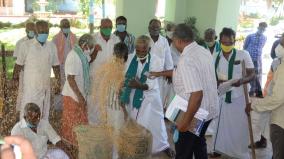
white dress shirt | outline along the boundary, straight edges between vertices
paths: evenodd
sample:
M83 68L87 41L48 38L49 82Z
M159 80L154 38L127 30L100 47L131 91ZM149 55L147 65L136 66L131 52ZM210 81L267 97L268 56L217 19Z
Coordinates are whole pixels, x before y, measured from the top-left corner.
M56 132L52 127L47 120L40 120L40 121L37 128L37 134L28 127L26 122L25 119L21 119L13 128L11 132L11 135L19 135L23 136L29 140L31 142L33 149L35 152L38 158L40 159L46 155L48 146L47 147L47 142L49 141L53 144L55 145L57 142L61 140L61 139Z
M211 56L210 52L201 46L199 46L196 42L192 42L192 43L185 47L180 57L177 67L174 71L173 78L173 83L175 92L186 100L189 100L190 96L192 92L203 91L203 96L200 108L206 109L209 113L208 120L209 120L217 116L218 106L217 81L216 81L214 68L212 54Z

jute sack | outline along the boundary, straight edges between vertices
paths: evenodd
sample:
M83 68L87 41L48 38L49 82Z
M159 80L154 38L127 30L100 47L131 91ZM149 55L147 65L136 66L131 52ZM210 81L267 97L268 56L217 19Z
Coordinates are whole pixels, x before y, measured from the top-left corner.
M79 159L112 159L112 156L113 144L107 132L110 128L111 127L103 126L96 126L82 125L78 125L74 130L76 134L78 143L79 151Z
M118 151L119 159L151 159L152 145L152 137L151 132L147 130L147 129L140 125L135 121L131 120L128 120L125 124L120 130L117 141L119 142L118 146Z

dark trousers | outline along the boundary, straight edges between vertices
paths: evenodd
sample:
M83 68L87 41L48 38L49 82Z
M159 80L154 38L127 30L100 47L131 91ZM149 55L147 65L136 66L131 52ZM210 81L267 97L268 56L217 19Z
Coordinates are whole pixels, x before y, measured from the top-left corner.
M275 124L271 124L270 127L270 133L272 145L273 151L273 159L284 159L284 129L279 126Z
M208 159L207 152L207 146L205 136L206 131L211 121L211 120L206 122L205 123L202 129L199 137L193 134L194 133L186 132L182 133L181 131L179 134L179 138L177 142L176 144L175 142L176 155L176 159L192 159L194 154L195 159Z
M259 61L253 61L254 67L255 67L255 71L256 75L250 83L251 87L250 90L249 94L250 92L250 95L252 95L256 94L256 96L261 97L262 97L262 87L261 89L262 69L261 60L257 60Z

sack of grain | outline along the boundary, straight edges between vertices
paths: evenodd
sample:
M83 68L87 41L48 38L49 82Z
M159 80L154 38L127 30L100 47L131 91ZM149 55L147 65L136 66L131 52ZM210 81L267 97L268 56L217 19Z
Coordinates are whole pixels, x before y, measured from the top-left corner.
M109 136L109 133L106 133L112 128L105 126L99 126L79 125L81 126L77 126L74 130L76 133L78 143L79 151L79 159L112 159L112 155L113 145L112 140Z
M150 132L145 128L140 125L134 121L130 120L126 122L126 123L120 130L117 140L117 145L119 157L119 159L149 159L151 158L152 146L152 136Z

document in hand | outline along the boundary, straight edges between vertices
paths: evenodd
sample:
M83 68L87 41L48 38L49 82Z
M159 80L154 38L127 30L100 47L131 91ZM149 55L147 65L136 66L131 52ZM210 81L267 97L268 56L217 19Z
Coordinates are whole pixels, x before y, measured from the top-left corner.
M184 113L187 111L188 103L188 101L177 95L175 95L175 96L169 105L165 115L167 119L168 119L175 124L180 122L183 118ZM194 118L190 124L190 126L189 131L198 136L199 136L203 126L206 120L209 113L208 111L202 108L199 108L199 109L195 115Z
M231 86L239 80L237 79L232 79L230 80L229 80L220 84L218 88L218 92L219 96L223 95L232 90L233 88L233 86Z

